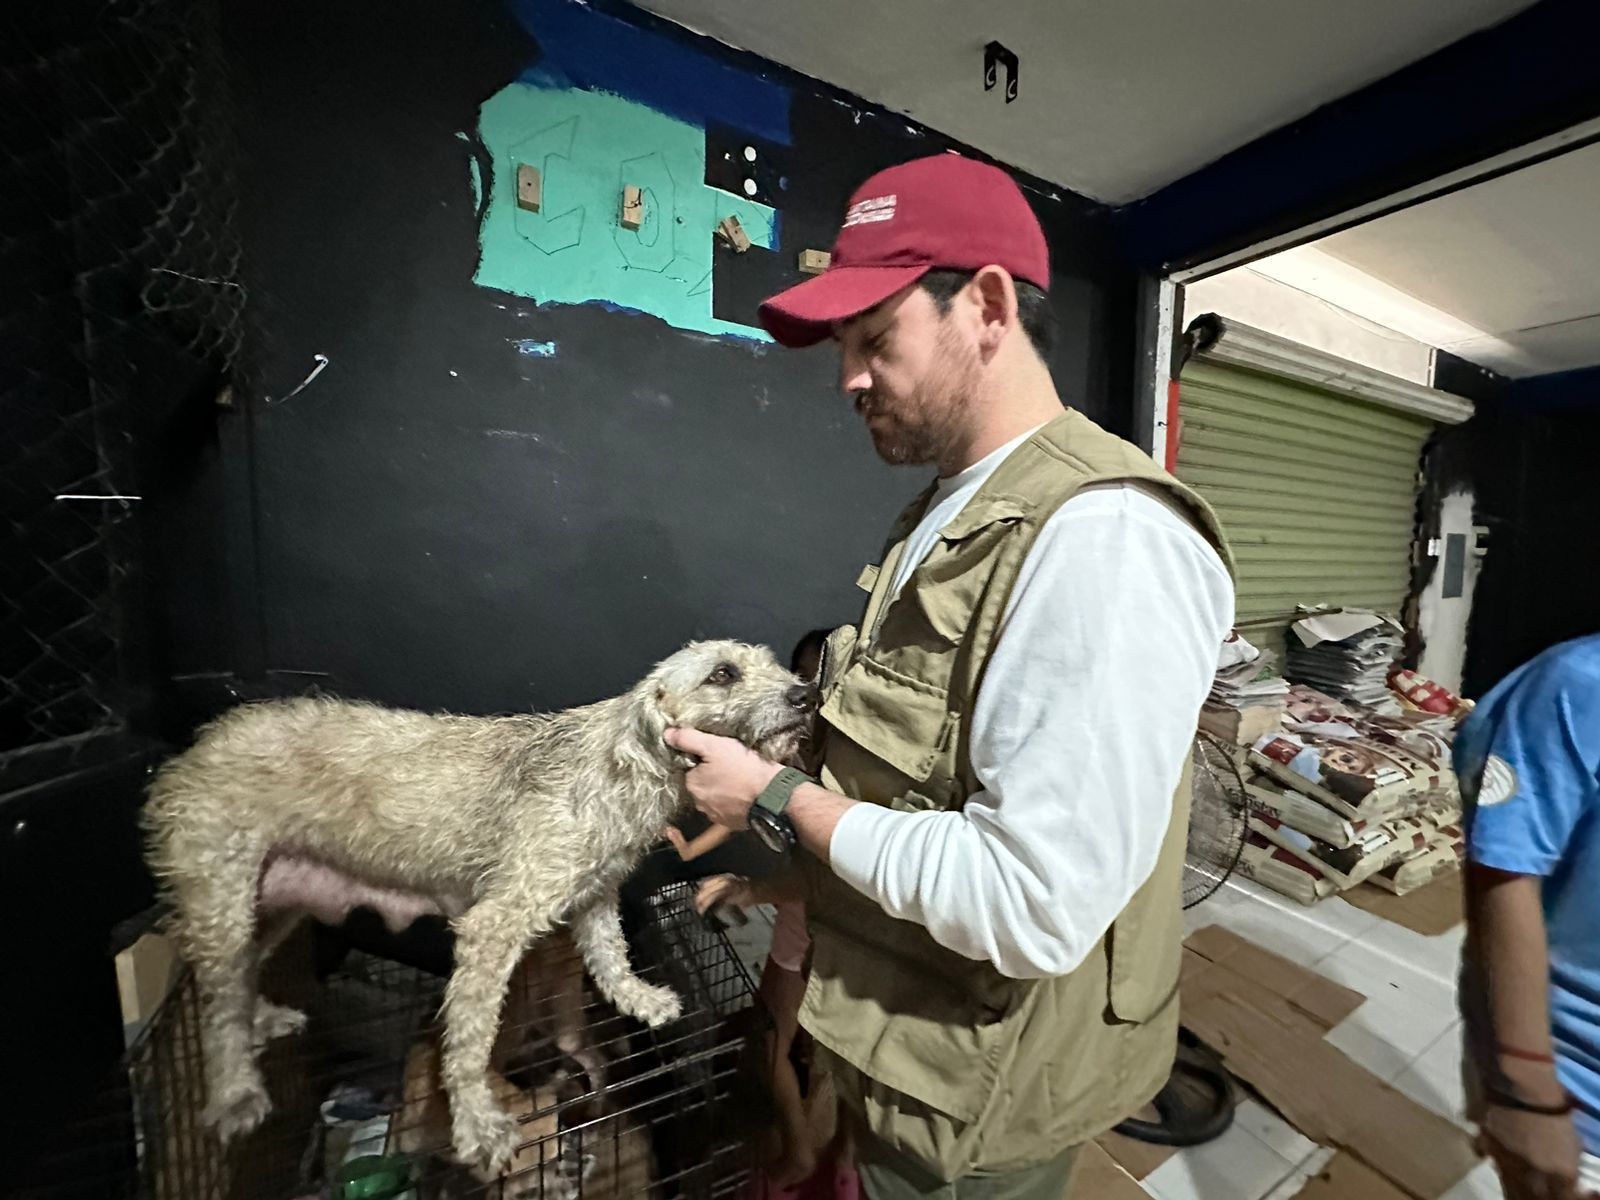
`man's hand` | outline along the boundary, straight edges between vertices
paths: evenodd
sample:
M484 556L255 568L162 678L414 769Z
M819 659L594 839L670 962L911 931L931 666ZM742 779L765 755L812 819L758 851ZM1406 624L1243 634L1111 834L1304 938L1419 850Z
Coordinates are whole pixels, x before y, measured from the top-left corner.
M700 812L717 825L736 830L747 829L749 811L755 799L782 768L734 739L707 734L691 729L672 728L665 731L667 745L700 759L699 763L686 772L686 787Z
M1479 1149L1494 1159L1506 1200L1590 1200L1596 1193L1578 1191L1577 1182L1581 1144L1570 1117L1537 1114L1496 1106L1485 1112L1479 1136Z

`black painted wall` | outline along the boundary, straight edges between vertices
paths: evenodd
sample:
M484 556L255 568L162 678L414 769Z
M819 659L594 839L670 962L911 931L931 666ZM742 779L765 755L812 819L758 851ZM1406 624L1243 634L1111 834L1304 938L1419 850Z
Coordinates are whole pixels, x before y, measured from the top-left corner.
M1478 698L1513 669L1561 641L1600 631L1600 487L1594 467L1595 448L1600 445L1600 368L1513 382L1476 398L1478 414L1456 433L1474 483L1476 522L1489 527L1488 549L1474 594L1464 686L1467 695Z
M494 0L404 0L381 8L319 0L241 0L226 9L225 26L243 142L244 224L258 386L228 421L249 421L254 519L232 530L230 570L255 584L236 591L234 664L257 661L280 691L313 685L405 705L481 712L562 706L616 692L688 638L726 635L788 647L806 628L853 618L862 599L852 584L901 504L920 488L925 474L884 468L836 385L837 361L830 348L798 353L683 333L650 316L535 304L473 285L478 220L464 186L478 105L537 58L538 48ZM1062 336L1054 367L1064 399L1122 433L1130 427L1135 274L1111 253L1102 210L1032 182L1029 194L1051 238ZM789 271L795 246L828 246L850 190L874 169L951 145L796 76L781 76L793 87L791 177L775 279ZM555 340L561 352L531 368L506 350L511 337ZM763 289L727 280L718 266L719 310ZM299 395L270 405L306 375L319 352L330 365ZM719 47L714 52L751 70L777 70ZM691 36L633 14L668 39Z

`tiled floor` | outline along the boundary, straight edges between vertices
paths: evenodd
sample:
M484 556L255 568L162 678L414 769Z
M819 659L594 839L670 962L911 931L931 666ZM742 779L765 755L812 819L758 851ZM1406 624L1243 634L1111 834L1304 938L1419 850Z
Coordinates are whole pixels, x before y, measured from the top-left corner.
M1246 880L1234 879L1210 899L1186 914L1190 930L1216 923L1366 995L1369 1000L1327 1036L1333 1045L1432 1111L1464 1124L1460 1064L1460 1030L1453 992L1463 929L1435 938L1424 937L1334 898L1309 909ZM1215 1143L1181 1152L1144 1180L1145 1191L1163 1200L1290 1200L1332 1154L1311 1143L1257 1101L1242 1103L1232 1129ZM1448 1194L1445 1200L1486 1200L1500 1195L1491 1170L1481 1167Z
M1210 899L1186 913L1190 930L1218 923L1295 962L1311 968L1368 996L1368 1001L1327 1036L1349 1056L1434 1112L1463 1124L1459 1020L1453 995L1462 928L1436 938L1425 937L1334 898L1309 909L1246 880L1234 879ZM1146 1192L1160 1200L1290 1200L1333 1153L1314 1144L1253 1098L1241 1103L1230 1131L1213 1143L1181 1151L1142 1181ZM758 979L771 934L770 915L756 911L747 926L729 931L737 950ZM1484 1163L1443 1200L1489 1200L1501 1196L1491 1168Z

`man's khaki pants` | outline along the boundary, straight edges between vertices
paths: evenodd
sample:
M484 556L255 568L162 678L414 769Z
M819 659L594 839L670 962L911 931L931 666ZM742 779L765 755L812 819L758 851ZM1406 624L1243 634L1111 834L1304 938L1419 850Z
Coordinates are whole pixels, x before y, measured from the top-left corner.
M1080 1147L1072 1147L1044 1164L1009 1172L967 1175L953 1182L941 1182L929 1177L866 1134L856 1136L857 1165L865 1200L1065 1200Z

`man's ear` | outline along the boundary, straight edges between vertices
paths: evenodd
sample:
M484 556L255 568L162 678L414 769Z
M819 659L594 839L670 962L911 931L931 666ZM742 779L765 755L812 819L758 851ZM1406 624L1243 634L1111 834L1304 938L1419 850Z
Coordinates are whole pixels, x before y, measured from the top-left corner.
M996 353L1006 334L1019 325L1017 294L1014 281L1008 272L999 266L991 265L978 270L969 282L973 302L977 309L979 350L986 360Z

